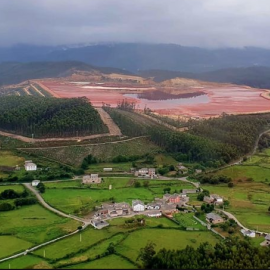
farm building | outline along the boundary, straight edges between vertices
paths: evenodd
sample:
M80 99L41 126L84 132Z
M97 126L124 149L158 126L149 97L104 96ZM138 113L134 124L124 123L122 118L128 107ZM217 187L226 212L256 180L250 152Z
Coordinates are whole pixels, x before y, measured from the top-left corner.
M142 168L137 171L135 171L135 176L151 177L149 178L153 179L155 177L157 177L155 168Z
M253 238L256 236L255 232L250 230L241 229L241 233L245 236Z
M140 212L145 210L145 206L143 202L139 200L133 200L132 203L132 208L134 212Z
M183 188L182 193L187 194L193 194L199 192L199 190L197 189L184 189Z
M31 184L33 187L38 186L38 185L40 182L40 180L33 180Z
M36 164L31 161L33 160L28 160L30 161L25 161L25 170L28 171L36 171L37 169L37 165Z
M223 202L223 198L216 194L212 194L209 196L204 196L203 201L207 203L222 204Z
M107 226L109 226L109 223L105 222L107 221L101 220L91 220L91 223L93 226L94 227L97 229L101 229Z
M104 173L105 172L109 172L113 171L113 168L103 168Z
M149 217L158 217L162 216L162 215L161 211L155 210L148 212L147 215Z
M83 180L82 183L84 184L101 183L101 178L97 175L99 174L90 174L92 175L87 175L83 176Z
M217 214L213 213L209 213L206 215L206 219L209 223L216 224L224 222L223 218Z

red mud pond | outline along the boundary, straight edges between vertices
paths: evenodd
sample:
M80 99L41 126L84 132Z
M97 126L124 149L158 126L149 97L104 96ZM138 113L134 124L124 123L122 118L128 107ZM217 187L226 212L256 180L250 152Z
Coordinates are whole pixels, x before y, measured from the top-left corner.
M136 103L136 109L143 109L147 107L161 114L206 117L219 115L224 112L230 114L263 112L270 111L270 101L260 95L266 91L265 90L241 86L230 85L210 86L201 87L199 90L194 88L194 93L181 93L179 89L179 94L175 95L162 92L162 89L157 90L155 87L139 85L138 86L130 85L103 83L75 82L63 82L43 81L42 84L48 88L56 96L69 98L86 96L94 106L99 107L104 103L116 107L119 101L126 99Z

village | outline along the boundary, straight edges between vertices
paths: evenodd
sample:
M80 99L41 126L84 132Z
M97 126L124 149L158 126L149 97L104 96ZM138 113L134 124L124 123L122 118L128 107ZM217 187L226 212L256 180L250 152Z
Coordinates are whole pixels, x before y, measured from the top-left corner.
M155 198L152 202L144 203L141 199L132 200L131 204L124 202L118 202L104 203L96 207L90 218L90 223L94 228L99 229L109 226L109 220L116 218L126 217L127 218L139 215L145 215L146 217L153 218L165 217L174 220L174 215L180 212L185 213L194 212L194 218L210 230L216 232L212 227L226 222L227 216L218 210L205 214L205 222L195 217L196 209L189 204L189 194L199 194L203 190L200 188L195 188L193 189L183 189L181 193L165 193L162 198ZM135 177L147 180L148 179L159 179L160 175L157 174L155 168L142 168L137 170L134 168L130 168ZM203 197L203 202L209 205L219 206L223 206L224 200L222 197L217 194L211 194ZM82 179L82 184L87 185L98 184L102 183L102 178L96 172L88 175L84 175ZM254 238L257 235L255 231L242 228L240 231L243 236ZM25 170L37 170L37 166L31 160L25 162ZM261 245L270 245L270 234L265 234L265 241ZM32 186L37 187L41 181L39 180L32 180ZM103 170L107 172L111 172L113 168L104 168ZM186 168L180 164L179 168L185 171ZM108 190L112 189L112 185L108 185ZM195 174L200 173L198 169Z

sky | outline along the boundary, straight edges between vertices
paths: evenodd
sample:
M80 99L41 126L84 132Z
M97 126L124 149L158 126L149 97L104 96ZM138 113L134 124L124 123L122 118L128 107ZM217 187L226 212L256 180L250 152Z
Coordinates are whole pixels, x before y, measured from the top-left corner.
M187 46L207 47L211 48L218 47L237 47L252 46L270 48L270 0L264 0L132 0L0 0L0 46L8 46L16 44L56 45L103 42L129 42L152 43L172 43Z

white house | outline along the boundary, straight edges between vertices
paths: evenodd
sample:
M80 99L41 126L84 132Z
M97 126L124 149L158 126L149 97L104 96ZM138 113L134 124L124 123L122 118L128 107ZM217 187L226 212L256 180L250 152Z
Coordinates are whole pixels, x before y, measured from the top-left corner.
M37 165L36 164L31 161L33 160L28 160L30 161L25 161L25 170L28 171L36 171L37 169Z
M134 212L140 212L145 210L145 206L143 202L139 200L133 200L132 203L132 208Z
M32 184L33 187L38 186L38 185L40 182L40 180L34 180L33 179Z
M148 168L142 168L138 170L138 174L140 175L144 175L142 176L148 175Z
M211 194L213 195L209 195L214 199L214 203L218 204L222 204L223 202L223 198L216 194Z
M101 178L97 175L99 174L90 174L92 175L87 175L83 176L83 184L99 183L101 183Z
M254 238L256 235L254 231L241 229L241 233L245 236L249 237Z

